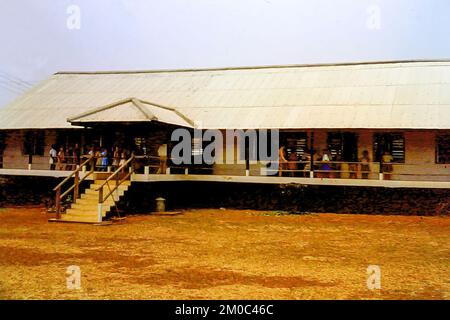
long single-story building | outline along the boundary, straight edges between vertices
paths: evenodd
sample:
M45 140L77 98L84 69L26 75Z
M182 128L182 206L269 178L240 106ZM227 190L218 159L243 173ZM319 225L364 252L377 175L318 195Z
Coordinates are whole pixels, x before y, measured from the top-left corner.
M105 187L104 181L114 174L114 149L133 151L135 167L126 180L141 182L164 181L187 181L259 183L377 187L450 189L450 60L444 61L398 61L355 63L172 70L98 72L58 72L0 110L0 175L74 177L95 180L99 187ZM201 130L278 130L281 157L278 169L267 176L262 174L268 163L250 158L235 145L235 163L176 165L169 159L167 165L161 166L161 145L167 145L166 155L172 149L171 134L177 128ZM87 154L91 147L104 148L109 155L106 172L98 173L95 164L78 167L83 160L70 161L75 148L80 154ZM66 154L66 161L57 168L51 165L50 150L52 146ZM192 157L202 155L204 142L192 136ZM216 148L216 157L226 158L226 142L222 141L223 148ZM92 195L98 197L99 190L92 188Z

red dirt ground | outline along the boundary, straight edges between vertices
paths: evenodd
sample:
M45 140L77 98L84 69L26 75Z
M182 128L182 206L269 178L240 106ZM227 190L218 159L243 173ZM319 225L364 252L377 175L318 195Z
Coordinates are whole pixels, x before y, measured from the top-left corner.
M77 224L47 223L49 216L43 208L9 208L0 210L0 299L449 299L450 217L380 216L320 214L300 216L290 215L278 215L273 212L210 209L186 211L177 216L151 216L147 215L128 217L126 223L109 226L97 226ZM371 263L381 267L381 290L369 291L366 286L367 268ZM81 290L69 290L66 286L66 267L77 264L81 269Z

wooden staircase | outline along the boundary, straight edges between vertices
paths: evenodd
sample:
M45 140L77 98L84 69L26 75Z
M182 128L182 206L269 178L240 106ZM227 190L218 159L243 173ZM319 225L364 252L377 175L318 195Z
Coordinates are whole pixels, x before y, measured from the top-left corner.
M96 180L91 184L89 189L86 189L79 199L76 200L66 212L61 214L59 221L64 222L94 223L99 222L99 191L95 190L105 183L105 180ZM131 184L129 180L121 183L115 191L103 202L102 209L102 217L104 218L109 211L115 211L114 207L119 200L126 192ZM110 184L114 184L113 180Z
M94 173L94 164L95 159L92 155L76 169L65 179L53 189L56 193L55 198L56 218L48 221L60 222L101 223L108 213L113 210L119 200L129 188L131 184L131 178L134 171L134 162L135 156L133 155L113 173L100 172ZM80 184L90 176L94 176L94 182L80 195ZM68 195L73 193L73 197L69 208L63 213L63 199L69 199ZM85 173L83 167L91 162L91 168L89 172ZM63 191L63 186L67 185L73 176L74 183ZM80 178L80 171L84 171L84 175Z

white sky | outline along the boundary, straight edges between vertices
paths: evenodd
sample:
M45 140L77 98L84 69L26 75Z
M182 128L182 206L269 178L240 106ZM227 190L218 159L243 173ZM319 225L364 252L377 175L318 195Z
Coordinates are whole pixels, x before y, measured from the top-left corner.
M97 70L152 69L231 66L384 60L450 58L450 1L446 0L198 0L30 0L0 0L0 107L4 106L25 89L28 83L35 83L48 77L53 73L64 70ZM67 8L71 5L77 5L80 10L80 29L68 29L67 24L68 17Z

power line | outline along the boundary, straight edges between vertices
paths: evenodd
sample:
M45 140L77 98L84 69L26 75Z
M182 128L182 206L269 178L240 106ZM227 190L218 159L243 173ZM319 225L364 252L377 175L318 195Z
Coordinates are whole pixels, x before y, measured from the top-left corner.
M3 74L11 78L13 78L27 85L33 86L32 85L34 84L30 82L22 79L21 78L14 75L10 73L6 72L2 70L0 70L0 74Z
M7 88L9 87L4 87L0 85L0 89L4 89L8 91L17 95L23 94L22 93L13 89Z
M23 84L23 83L16 81L12 79L6 78L8 77L2 76L0 73L0 80L1 82L3 78L4 79L6 80L3 80L4 83L5 81L11 84L21 88L30 89L31 87L31 86Z
M0 77L2 73L4 75L3 77L7 76L10 79L14 79L14 80L22 83L28 86L32 87L34 84L28 81L22 79L7 72L0 70Z
M18 94L23 94L24 92L17 88L11 87L9 87L7 83L3 82L0 82L0 87L15 93Z
M30 87L22 86L24 85L19 85L13 82L9 81L2 80L0 77L0 83L4 83L3 84L8 86L14 89L18 90L22 92L27 91L31 89Z
M22 87L31 88L32 86L32 85L27 84L22 81L18 81L10 77L0 74L0 78L1 76L2 78L7 80L10 81L10 82Z
M0 79L0 83L4 83L3 84L8 86L14 89L16 89L22 92L27 91L31 89L30 87L20 86L12 82L8 81L7 81Z

